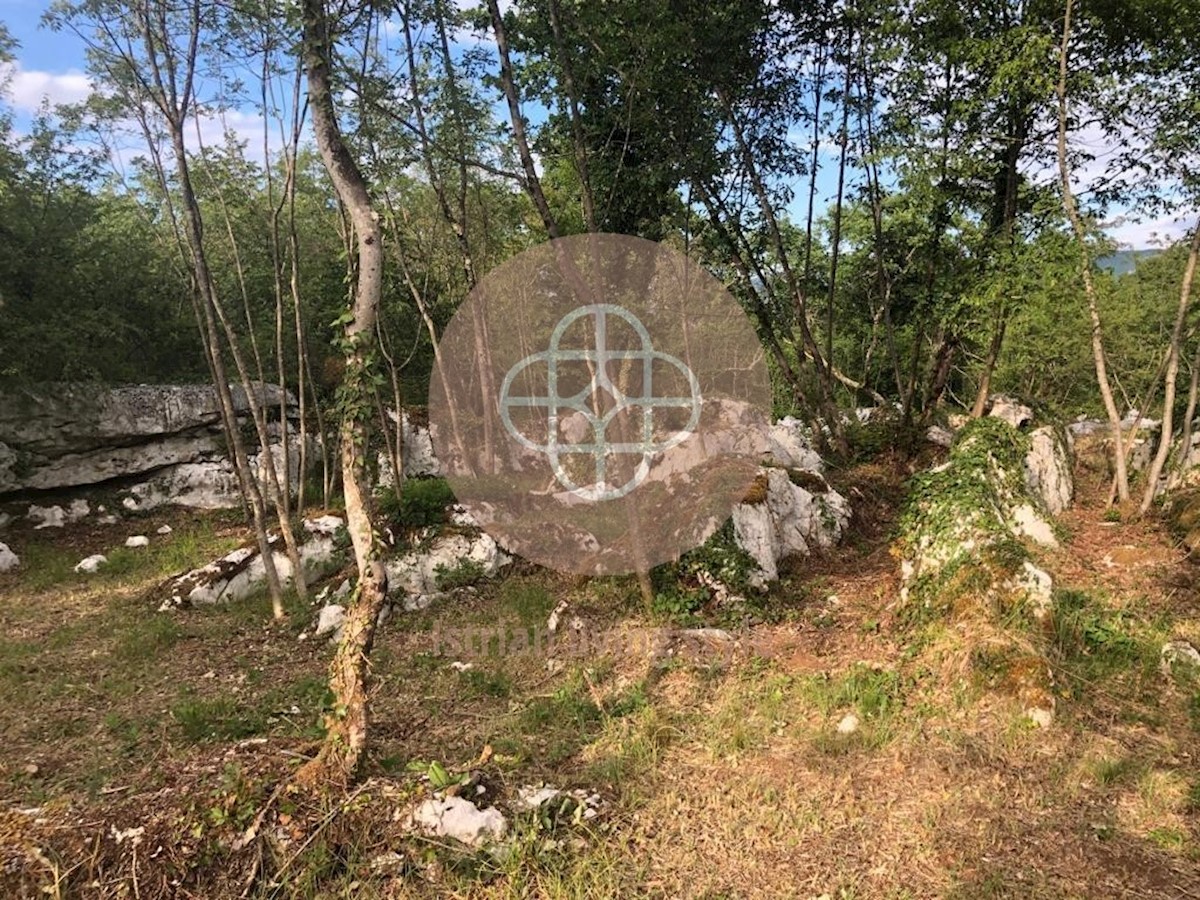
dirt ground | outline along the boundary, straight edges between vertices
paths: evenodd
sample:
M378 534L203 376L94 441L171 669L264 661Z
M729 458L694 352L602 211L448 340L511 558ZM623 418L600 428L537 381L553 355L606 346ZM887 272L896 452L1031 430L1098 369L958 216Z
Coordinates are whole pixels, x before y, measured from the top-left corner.
M969 623L941 622L917 632L897 614L897 566L888 546L907 471L899 461L886 460L830 475L856 508L854 532L836 553L795 563L752 616L710 610L692 622L673 622L642 608L636 585L625 578L585 581L522 566L498 581L478 583L423 612L396 614L385 623L373 656L375 742L364 780L347 797L317 802L288 791L288 777L318 745L330 646L310 635L315 607L292 602L286 622L272 623L266 599L159 614L156 589L166 575L209 559L246 538L235 518L178 511L119 524L34 532L14 524L2 534L26 564L0 579L0 727L5 737L0 776L0 897L455 897L1144 898L1200 898L1200 685L1181 684L1159 672L1159 648L1171 637L1200 642L1199 571L1154 516L1139 520L1105 510L1101 473L1081 469L1079 503L1061 518L1062 547L1040 555L1071 618L1062 620L1053 665L1057 712L1049 729L1030 724L1017 701L980 674L978 635ZM404 814L436 785L436 769L468 777L488 801L509 811L519 786L546 784L600 794L596 818L514 813L504 849L474 853L408 831ZM461 629L541 625L563 599L584 634L652 635L660 652L576 653L438 653ZM70 567L88 553L109 551L135 532L153 535L151 549L110 554L111 566L97 576L75 576ZM672 654L684 625L720 627L733 637Z

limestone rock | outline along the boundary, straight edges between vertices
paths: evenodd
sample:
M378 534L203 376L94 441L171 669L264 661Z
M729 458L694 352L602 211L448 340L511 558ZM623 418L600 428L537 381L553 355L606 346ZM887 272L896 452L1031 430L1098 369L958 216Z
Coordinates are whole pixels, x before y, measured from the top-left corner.
M108 560L103 554L96 554L87 557L79 562L74 568L74 572L82 574L94 574L103 566L107 564Z
M265 582L266 568L256 546L246 546L235 550L209 564L169 579L160 591L165 595L159 609L164 610L182 606L237 601L253 593ZM300 559L308 580L335 572L340 564L334 540L329 536L310 533L309 538L299 545ZM292 567L281 537L275 535L271 540L272 555L281 582L286 583L292 580Z
M1200 678L1200 652L1188 642L1183 640L1174 640L1164 644L1160 656L1160 667L1164 675L1172 676L1182 671L1188 672L1191 676Z
M778 468L762 468L756 485L763 489L763 497L752 502L743 502L734 507L732 518L736 543L756 561L765 582L778 579L778 563L792 554L808 555L813 549L830 547L840 539L850 519L850 507L845 498L828 487L821 476L810 471L798 479L808 487L795 483L788 471Z
M776 465L786 468L793 468L816 473L823 473L823 462L820 457L811 447L806 427L797 419L788 415L771 426L768 438L768 452Z
M319 637L329 634L334 634L340 630L344 622L345 616L345 608L337 604L330 604L323 607L318 614L318 621L313 635Z
M493 807L481 809L465 798L454 796L424 800L410 815L408 822L410 826L428 835L450 837L472 847L480 847L503 840L507 832L507 821L501 812Z
M137 535L128 537L125 542L125 547L133 549L148 547L150 544L150 540L147 536L141 535Z
M1029 407L1010 397L1003 395L994 395L991 399L991 408L988 414L1001 420L1018 429L1032 422L1034 418L1033 410Z
M1074 489L1072 470L1072 453L1069 434L1062 436L1051 426L1044 426L1033 431L1030 436L1031 444L1025 460L1025 478L1030 494L1040 499L1047 512L1056 516L1069 507L1073 499Z
M20 560L16 553L12 551L8 545L4 543L0 543L0 573L4 573L16 568L20 565Z

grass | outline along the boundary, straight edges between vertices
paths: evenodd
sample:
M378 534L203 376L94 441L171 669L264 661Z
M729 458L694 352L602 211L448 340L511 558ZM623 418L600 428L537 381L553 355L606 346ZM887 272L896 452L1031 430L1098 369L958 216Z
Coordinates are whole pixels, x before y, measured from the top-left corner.
M75 846L64 844L77 825L58 823L31 843L66 868L92 857L96 833L145 824L149 830L137 853L140 893L150 900L159 877L185 873L190 891L216 899L237 896L259 846L264 869L252 897L591 898L622 896L900 898L1169 896L1154 880L1163 870L1178 895L1200 877L1196 839L1200 784L1184 752L1200 723L1197 685L1163 685L1155 652L1172 623L1114 587L1086 581L1063 597L1050 631L1020 620L1005 624L1023 641L1042 642L1057 668L1060 714L1049 730L1028 728L1013 703L973 675L972 664L995 666L1000 683L1019 654L969 655L984 636L945 620L916 635L895 622L888 583L840 562L814 573L797 564L784 591L796 614L759 632L796 642L798 651L707 667L621 656L571 659L557 672L533 655L480 659L463 673L429 652L428 630L473 622L541 626L561 599L593 629L624 621L645 626L636 584L630 577L582 581L526 569L415 614L394 616L379 634L373 657L373 751L354 803L310 807L285 792L263 825L270 838L238 854L229 848L319 738L330 649L322 642L297 640L313 610L289 598L287 623L273 623L266 599L159 615L148 591L167 566L202 562L237 535L197 527L193 544L118 555L118 569L32 588L40 572L0 582L0 691L16 701L0 707L8 763L0 776L0 845L8 808L72 809L77 822L100 823ZM409 769L413 760L439 760L452 775L474 772L503 809L520 786L542 784L599 791L605 803L599 818L578 824L509 809L512 843L500 852L475 852L405 832L402 813L430 788ZM132 896L131 847L104 838L97 881ZM861 720L855 733L838 734L835 725L851 711ZM58 537L39 537L52 561Z

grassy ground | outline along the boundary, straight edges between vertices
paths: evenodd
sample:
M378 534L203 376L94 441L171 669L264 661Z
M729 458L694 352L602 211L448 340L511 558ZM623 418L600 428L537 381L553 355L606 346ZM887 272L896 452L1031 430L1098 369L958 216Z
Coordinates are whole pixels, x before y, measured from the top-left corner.
M316 746L330 647L307 636L313 610L292 603L286 623L272 623L264 601L159 614L154 588L172 571L204 562L245 538L230 518L181 514L116 528L4 533L26 562L20 573L0 577L0 723L5 739L0 786L0 896L204 897L669 897L948 898L1197 897L1200 889L1200 685L1174 684L1158 672L1158 648L1173 635L1200 641L1197 574L1156 521L1109 522L1086 471L1083 502L1062 519L1068 541L1041 562L1057 575L1059 610L1052 627L1057 719L1047 731L1030 726L1005 687L1007 672L967 621L908 626L895 617L896 575L886 542L905 474L897 464L862 465L838 479L857 509L857 530L836 554L794 565L734 652L719 641L700 652L569 656L550 669L541 654L474 655L466 672L449 665L469 655L437 655L438 644L455 628L540 624L564 598L589 634L616 631L669 643L671 624L640 609L636 584L618 578L586 582L527 568L459 592L454 600L386 622L373 658L375 746L364 781L343 803L318 809L278 788ZM443 769L485 787L485 798L507 807L518 786L545 783L599 792L604 805L590 822L527 812L513 818L514 841L502 852L471 854L407 832L402 816ZM169 520L176 530L147 551L119 551L107 573L88 578L70 573L74 562ZM844 735L836 727L852 712L860 727ZM728 613L687 623L731 625Z

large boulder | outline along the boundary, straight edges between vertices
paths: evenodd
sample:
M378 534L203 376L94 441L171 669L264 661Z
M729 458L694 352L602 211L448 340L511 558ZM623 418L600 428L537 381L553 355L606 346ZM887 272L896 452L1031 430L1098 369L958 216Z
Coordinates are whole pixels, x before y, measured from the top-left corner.
M732 515L735 542L758 564L758 581L772 581L778 579L778 564L792 555L808 555L815 550L830 547L839 541L850 519L850 507L845 498L829 487L820 473L811 470L764 467L743 502L735 506Z
M160 590L162 597L160 610L241 600L261 590L266 582L265 564L256 546L243 546L206 565L170 578ZM346 559L339 553L341 520L336 517L325 516L318 519L305 520L304 531L306 538L300 545L300 560L309 581L328 575L342 566ZM272 536L270 540L275 567L282 583L291 582L292 567L280 536Z
M1072 450L1070 433L1051 426L1043 426L1030 433L1030 444L1024 460L1024 472L1026 484L1030 494L1040 500L1046 511L1052 515L1058 515L1070 506L1074 495L1074 486L1072 468Z

